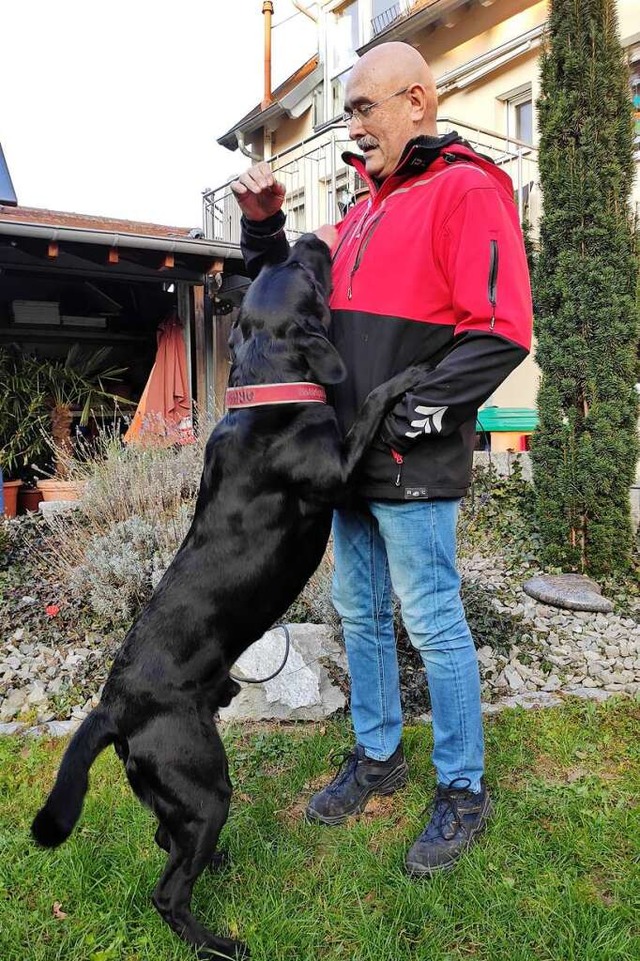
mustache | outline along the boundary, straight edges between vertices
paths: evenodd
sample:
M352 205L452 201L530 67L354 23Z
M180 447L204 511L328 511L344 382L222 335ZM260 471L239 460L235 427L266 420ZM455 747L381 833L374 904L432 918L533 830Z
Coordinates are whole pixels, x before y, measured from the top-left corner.
M368 137L364 137L357 140L356 142L359 149L364 151L365 149L377 147L379 142L374 138Z

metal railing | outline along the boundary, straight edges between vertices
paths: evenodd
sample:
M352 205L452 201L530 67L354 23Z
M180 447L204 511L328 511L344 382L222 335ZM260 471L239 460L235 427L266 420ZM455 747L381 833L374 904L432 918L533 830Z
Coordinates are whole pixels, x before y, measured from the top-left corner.
M290 240L324 223L338 221L355 201L357 193L365 186L354 170L342 161L342 152L355 148L343 123L320 131L270 159L272 168L286 188L284 210L287 215L287 233ZM443 117L438 122L440 134L455 130L478 151L492 160L512 178L521 221L526 216L535 231L540 213L537 160L537 151L531 146L480 127L473 127L452 118ZM208 239L228 243L240 243L240 211L230 188L231 180L203 195L203 230Z
M395 3L387 8L380 14L371 20L372 36L375 37L405 15L405 11L401 7L399 3Z

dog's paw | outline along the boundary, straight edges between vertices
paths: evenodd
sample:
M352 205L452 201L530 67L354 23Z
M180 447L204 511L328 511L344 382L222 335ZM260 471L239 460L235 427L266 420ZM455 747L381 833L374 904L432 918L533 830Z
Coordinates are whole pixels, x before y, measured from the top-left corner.
M243 961L250 958L250 952L248 946L240 941L216 938L217 946L203 946L196 948L196 958L200 961L233 961Z

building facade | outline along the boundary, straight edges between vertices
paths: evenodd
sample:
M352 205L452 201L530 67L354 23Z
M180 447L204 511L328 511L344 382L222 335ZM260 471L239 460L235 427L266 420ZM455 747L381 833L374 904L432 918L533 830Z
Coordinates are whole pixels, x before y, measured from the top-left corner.
M534 236L541 212L541 197L538 183L536 103L540 88L539 58L548 11L547 0L371 0L328 0L310 5L309 0L290 0L300 15L315 20L317 52L275 90L270 90L268 63L265 59L265 85L260 103L217 140L222 146L245 153L244 165L267 158L286 187L287 229L291 239L325 222L336 222L364 186L340 158L351 145L341 118L346 80L357 57L376 44L396 39L414 45L432 66L439 94L439 128L442 133L454 129L511 175L522 222L530 223ZM630 88L636 109L637 165L640 170L640 3L636 0L617 0L620 37L628 59ZM220 242L239 242L239 212L227 183L204 195L204 229L207 237ZM539 374L532 356L513 373L488 401L486 406L533 413ZM264 3L266 51L270 50L268 35L272 3ZM637 175L633 203L640 212L640 179ZM501 447L498 431L492 435L493 447Z

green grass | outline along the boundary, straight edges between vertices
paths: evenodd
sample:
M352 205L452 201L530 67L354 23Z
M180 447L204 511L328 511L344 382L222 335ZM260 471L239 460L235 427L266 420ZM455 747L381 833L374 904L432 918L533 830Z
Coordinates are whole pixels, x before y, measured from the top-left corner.
M429 728L409 727L404 738L413 778L405 791L376 803L376 812L344 828L326 829L302 822L303 801L329 770L329 753L350 742L346 723L225 730L236 793L222 843L231 853L232 865L219 875L205 874L196 887L194 910L216 933L237 935L249 943L255 961L546 961L639 961L640 949L640 703L629 699L597 704L570 701L560 708L535 711L510 710L486 721L488 776L497 808L487 834L452 874L429 881L411 881L403 875L403 854L423 824L422 811L433 793ZM50 786L63 746L60 742L4 739L0 740L0 957L4 961L175 961L193 957L155 913L148 900L165 858L153 845L153 820L132 796L117 760L109 749L96 763L82 819L72 838L58 851L38 851L31 842L27 826ZM54 918L53 902L59 902L66 918Z

